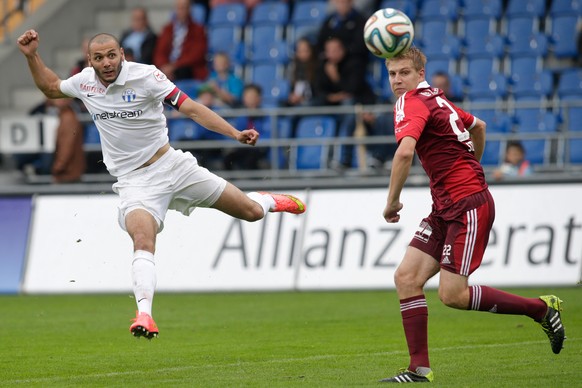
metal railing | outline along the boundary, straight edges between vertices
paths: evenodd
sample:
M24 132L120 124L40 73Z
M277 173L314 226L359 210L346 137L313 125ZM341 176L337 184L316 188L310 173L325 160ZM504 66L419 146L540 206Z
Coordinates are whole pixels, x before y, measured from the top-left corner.
M259 109L255 110L241 109L222 109L217 112L226 119L244 116L271 116L272 124L271 138L259 140L256 147L269 149L270 167L256 170L223 170L212 166L213 171L227 179L243 182L243 186L256 185L267 180L270 187L299 185L312 187L359 186L369 186L386 185L390 167L391 154L387 156L387 162L378 168L360 164L357 168L338 169L329 164L322 165L319 169L310 170L297 168L296 157L298 149L303 146L321 146L325 149L335 151L342 145L354 145L354 158L357 152L374 145L396 146L396 141L393 135L340 137L310 138L283 138L278 131L277 121L285 117L294 118L317 115L332 116L353 114L360 115L362 111L376 113L392 113L393 105L389 104L360 106L327 106ZM534 181L557 180L561 181L582 180L582 165L569 163L569 149L568 144L570 139L582 139L582 122L579 131L563 130L574 126L568 121L568 108L573 107L582 107L582 96L580 100L559 102L554 101L530 102L467 103L458 105L469 111L473 109L495 109L511 116L513 111L520 108L536 108L557 112L564 118L557 132L499 133L488 132L486 140L501 142L499 159L502 159L505 144L509 141L543 139L547 140L548 154L542 165L534 165L535 175L527 180ZM248 147L230 139L223 140L186 140L172 142L173 147L191 151L195 153L206 150L227 150ZM426 177L417 159L412 168L409 183L426 184ZM87 174L84 178L85 183L110 184L115 179L107 174ZM38 176L27 183L45 184L50 182L50 177ZM100 152L100 144L85 144L86 152ZM168 120L185 117L174 111L167 111ZM287 165L280 166L282 152L287 160ZM90 121L90 115L79 115L82 121ZM497 166L485 166L486 173L491 171Z

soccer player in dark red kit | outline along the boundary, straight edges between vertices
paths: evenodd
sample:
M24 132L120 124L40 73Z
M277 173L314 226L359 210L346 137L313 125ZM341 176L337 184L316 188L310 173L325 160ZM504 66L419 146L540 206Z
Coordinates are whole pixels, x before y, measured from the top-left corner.
M416 152L429 178L433 203L431 212L420 224L394 276L410 359L409 366L394 376L380 381L397 383L416 382L430 382L435 379L429 363L427 326L428 310L423 288L429 279L440 272L439 297L445 305L456 309L486 311L499 314L525 315L539 323L549 338L552 350L556 355L562 349L565 333L561 320L561 300L552 294L538 298L527 298L507 293L490 287L468 284L469 275L480 266L495 216L494 202L488 188L480 162L484 150L486 123L457 107L446 98L442 90L430 87L425 78L426 57L419 49L413 47L407 51L386 61L391 89L398 99L394 108L395 131L398 147L394 154L387 201L383 214L388 223L398 223L403 206L400 196Z

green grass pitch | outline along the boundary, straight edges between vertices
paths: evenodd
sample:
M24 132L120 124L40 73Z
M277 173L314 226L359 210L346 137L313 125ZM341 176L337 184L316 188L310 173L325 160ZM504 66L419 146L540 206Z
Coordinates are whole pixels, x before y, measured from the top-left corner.
M133 338L127 330L136 307L133 298L127 295L19 296L0 296L0 386L45 387L287 387L300 386L321 387L382 386L376 380L392 375L408 361L396 293L392 291L340 292L223 293L209 294L157 294L154 307L154 315L160 329L160 337L151 341ZM568 338L560 356L551 352L548 339L537 324L525 317L452 310L441 305L435 291L428 291L431 360L436 379L433 385L452 387L582 387L582 287L549 289L512 289L508 291L531 297L553 292L564 300L563 320Z

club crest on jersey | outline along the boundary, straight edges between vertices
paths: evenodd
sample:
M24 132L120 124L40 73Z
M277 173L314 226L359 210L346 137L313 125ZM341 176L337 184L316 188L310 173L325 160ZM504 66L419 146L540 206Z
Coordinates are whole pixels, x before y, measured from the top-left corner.
M135 100L136 98L136 93L134 89L128 88L123 91L122 96L123 100L127 102L131 102Z

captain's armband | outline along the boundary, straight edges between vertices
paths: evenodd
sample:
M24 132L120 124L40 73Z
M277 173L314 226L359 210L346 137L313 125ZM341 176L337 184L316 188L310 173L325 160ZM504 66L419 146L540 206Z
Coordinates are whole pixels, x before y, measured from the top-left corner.
M165 103L170 106L176 110L180 110L179 109L181 105L188 97L189 96L176 87L164 100L164 104Z

